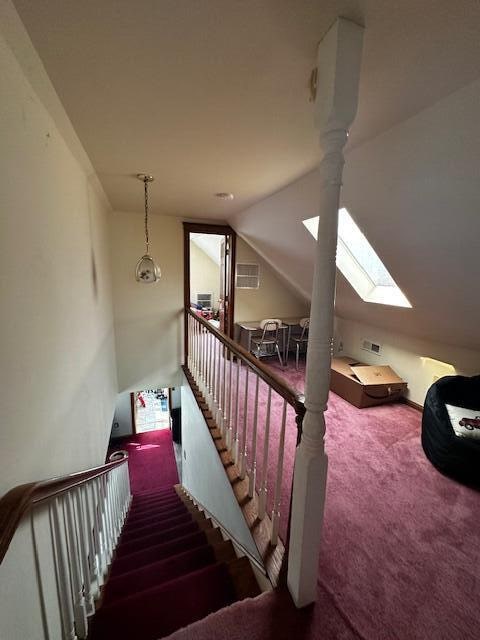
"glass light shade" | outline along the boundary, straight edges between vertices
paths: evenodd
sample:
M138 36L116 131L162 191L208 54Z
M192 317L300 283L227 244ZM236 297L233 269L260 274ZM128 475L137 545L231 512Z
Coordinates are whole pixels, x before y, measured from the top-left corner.
M153 259L149 254L145 254L138 262L136 266L135 275L137 281L145 284L158 282L161 276L161 272L159 267L158 267Z

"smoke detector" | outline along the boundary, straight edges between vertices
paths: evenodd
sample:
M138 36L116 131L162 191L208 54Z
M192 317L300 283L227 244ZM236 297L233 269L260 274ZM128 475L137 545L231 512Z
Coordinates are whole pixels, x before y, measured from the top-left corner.
M215 197L216 197L223 200L232 200L234 199L234 195L233 193L223 192L218 192L220 193L215 193Z

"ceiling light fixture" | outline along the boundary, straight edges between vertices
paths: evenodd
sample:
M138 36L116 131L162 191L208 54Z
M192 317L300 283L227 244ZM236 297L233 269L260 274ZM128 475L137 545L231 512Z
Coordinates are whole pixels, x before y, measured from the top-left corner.
M158 282L161 276L161 270L149 254L149 242L148 219L148 184L154 180L153 175L141 174L137 174L137 178L144 183L144 198L145 216L144 220L145 230L145 241L146 249L145 253L136 265L135 276L137 281L146 284Z
M215 194L216 197L223 200L233 200L234 198L234 194L232 193L224 192L220 192Z

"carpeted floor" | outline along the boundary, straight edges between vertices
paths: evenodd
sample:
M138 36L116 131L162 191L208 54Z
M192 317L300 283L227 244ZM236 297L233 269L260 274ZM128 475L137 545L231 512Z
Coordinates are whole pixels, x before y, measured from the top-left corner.
M403 403L359 410L332 393L329 398L326 441L329 465L326 509L319 572L319 602L310 613L298 613L287 605L282 594L272 594L250 602L244 602L217 613L188 630L177 633L174 638L220 639L228 636L232 640L243 638L297 638L314 639L361 638L372 640L478 640L480 581L480 527L478 521L480 494L440 475L425 458L420 442L421 414ZM295 445L295 427L291 416L288 423L282 503L282 530L285 531ZM272 368L300 390L303 386L304 370L296 372L293 366L283 371L273 363ZM282 403L275 402L272 436L277 433ZM268 467L269 477L274 478L276 456L271 456ZM262 405L265 397L261 387Z
M178 480L171 433L168 429L139 434L116 442L111 450L126 449L129 454L129 474L133 498L121 532L96 611L89 622L88 640L105 640L110 637L119 640L157 640L243 598L253 598L260 592L247 557L237 558L234 547L181 490L174 487Z
M173 451L172 438L170 429L163 429L139 434L116 440L109 451L124 449L129 453L129 469L131 490L133 494L154 490L163 487L171 487L179 482L178 474Z

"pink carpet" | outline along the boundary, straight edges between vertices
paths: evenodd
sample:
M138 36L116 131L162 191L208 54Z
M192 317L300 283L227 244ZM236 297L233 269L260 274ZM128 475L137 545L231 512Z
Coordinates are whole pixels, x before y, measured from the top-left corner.
M112 638L119 640L156 640L207 616L212 612L227 606L237 599L227 564L217 561L214 549L181 498L170 488L133 496L131 508L117 545L107 581L103 586L100 604L90 622L88 640L105 640ZM155 525L151 524L151 516L157 518Z
M178 474L173 451L172 437L170 429L163 429L130 436L116 440L109 451L124 449L129 453L129 466L130 482L132 494L136 494L146 491L158 489L164 487L171 487L179 482Z
M105 640L110 637L119 640L156 640L207 616L211 613L234 602L237 596L227 562L219 561L216 552L218 546L211 542L203 529L207 523L191 510L176 492L173 486L178 480L170 429L145 433L116 442L111 450L126 449L129 454L129 472L133 499L117 545L107 580L103 586L100 604L90 621L88 640Z
M477 640L480 615L478 604L480 593L480 527L478 521L480 494L439 474L425 458L420 443L421 413L401 403L359 410L331 392L327 414L326 450L329 456L329 469L326 510L318 578L319 602L311 612L297 612L287 605L283 595L273 594L238 604L215 614L191 628L173 635L176 639L265 638L344 639L357 637L372 640ZM282 533L286 529L296 434L292 414L288 422L282 498ZM272 368L301 391L305 371L296 372L293 366L283 371L273 363ZM275 400L272 434L278 438L281 402ZM272 487L277 459L270 457L268 475ZM261 384L262 405L266 399ZM263 406L260 413L260 425L265 411ZM264 446L260 436L259 450Z

